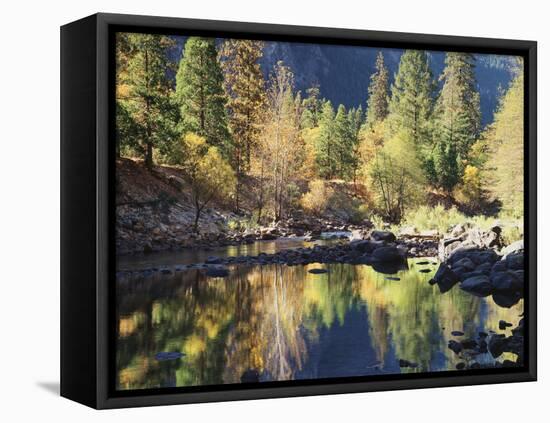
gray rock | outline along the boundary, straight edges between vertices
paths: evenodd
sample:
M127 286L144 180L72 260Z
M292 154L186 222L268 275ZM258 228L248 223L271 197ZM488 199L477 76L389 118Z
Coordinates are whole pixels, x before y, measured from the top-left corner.
M507 270L506 262L503 260L502 260L494 263L491 269L491 274L494 273L503 272Z
M524 256L523 252L515 252L507 255L504 260L505 260L507 268L513 270L523 270L524 268Z
M461 267L467 271L471 271L475 269L476 269L476 265L471 259L467 257L464 257L452 263L452 268L456 273L455 267Z
M502 249L500 253L505 257L509 254L513 253L522 252L523 252L524 248L524 241L523 239L514 242L506 247Z
M479 296L486 296L490 295L493 291L493 286L491 282L487 276L482 275L472 277L465 280L461 283L460 288L465 291L473 294Z
M369 240L361 240L359 241L355 241L350 243L350 248L354 250L358 251L362 253L371 253L375 249L381 246L383 246L383 243Z
M375 241L394 242L396 241L396 237L392 232L388 231L380 231L376 230L371 232L371 239Z
M389 246L385 247L380 247L374 250L372 254L373 258L381 262L399 262L405 259L402 252L396 247Z
M459 282L459 279L455 273L447 265L442 263L439 267L433 279L434 282L437 283L441 293L444 293L450 290L455 284Z
M308 270L309 273L316 274L323 274L328 272L328 270L323 268L316 268Z
M518 276L519 275L512 271L507 271L503 272L496 272L491 274L491 278L490 280L493 287L496 291L510 291L517 292L523 290L523 279Z
M454 226L451 231L451 236L456 238L462 235L473 226L470 222L463 222L465 223L460 223Z

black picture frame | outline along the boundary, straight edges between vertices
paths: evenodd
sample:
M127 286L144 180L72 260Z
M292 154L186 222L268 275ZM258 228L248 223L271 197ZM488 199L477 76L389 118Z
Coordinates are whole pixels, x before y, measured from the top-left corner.
M537 44L533 41L525 41L310 27L141 16L98 13L61 27L61 395L96 409L298 396L512 382L535 381L537 376L536 249L537 230L536 181L537 95ZM175 34L191 34L274 40L485 53L513 54L524 57L525 71L525 248L527 256L525 299L526 330L525 335L527 352L525 368L493 369L413 375L387 375L383 377L367 377L194 387L115 392L112 384L114 368L112 319L113 315L114 235L114 146L109 141L113 136L114 72L113 33L120 30Z

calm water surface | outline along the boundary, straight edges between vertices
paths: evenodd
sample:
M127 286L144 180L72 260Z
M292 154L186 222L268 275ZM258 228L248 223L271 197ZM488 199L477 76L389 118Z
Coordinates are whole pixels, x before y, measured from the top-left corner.
M245 370L254 369L260 374L260 381L289 380L451 370L461 361L446 345L455 329L465 332L464 338L476 336L479 331L497 330L501 318L516 326L523 311L523 301L509 309L498 307L491 298L478 298L461 291L457 286L445 294L427 283L437 266L416 264L423 259L410 259L408 269L393 275L401 280L392 280L368 266L347 264L292 266L279 265L257 266L229 266L231 272L228 278L209 278L196 269L167 275L127 276L117 280L117 389L129 389L239 383ZM195 262L210 255L237 255L274 251L295 246L266 242L214 251L161 254L123 259L118 264L119 270ZM161 361L155 357L160 352L178 352L183 354L179 359ZM418 368L399 368L399 358L418 363ZM322 267L328 269L326 274L311 274L307 270ZM418 272L428 267L430 273Z

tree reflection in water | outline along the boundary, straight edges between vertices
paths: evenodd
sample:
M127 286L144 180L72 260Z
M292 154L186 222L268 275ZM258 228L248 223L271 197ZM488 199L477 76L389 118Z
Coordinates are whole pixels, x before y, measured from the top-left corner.
M229 278L208 278L198 270L166 275L128 277L117 282L117 389L128 389L237 383L248 369L256 371L260 381L304 379L309 378L449 370L454 369L459 360L446 346L453 330L465 331L464 338L473 337L481 330L497 330L501 318L516 325L523 310L522 302L509 309L499 307L489 298L477 298L463 292L457 287L444 294L428 283L431 274L418 272L417 259L410 261L409 269L398 272L399 281L394 281L364 265L335 264L327 266L329 273L312 275L308 270L320 265L298 266L273 265L250 267L232 267ZM183 358L159 361L154 356L160 352L182 352ZM416 368L399 368L398 359L405 359L419 364Z

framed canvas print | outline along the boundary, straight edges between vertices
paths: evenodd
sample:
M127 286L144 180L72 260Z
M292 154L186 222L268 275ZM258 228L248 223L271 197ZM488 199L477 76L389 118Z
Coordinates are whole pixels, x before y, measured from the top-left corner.
M524 381L536 380L536 42L104 14L97 14L61 27L61 395L96 408L106 408Z

